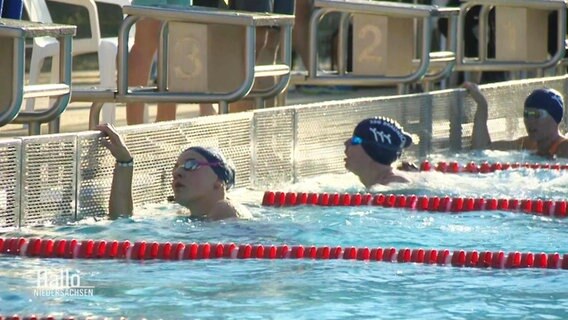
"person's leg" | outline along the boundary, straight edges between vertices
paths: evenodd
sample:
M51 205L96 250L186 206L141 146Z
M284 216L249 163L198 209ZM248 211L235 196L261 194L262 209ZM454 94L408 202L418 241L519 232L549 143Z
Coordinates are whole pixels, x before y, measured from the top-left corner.
M271 28L267 30L268 35L263 50L257 58L258 64L276 64L278 60L280 43L280 30ZM269 88L274 86L277 82L279 78L275 77L266 77L262 78L259 78L259 84L258 82L260 88ZM274 98L266 99L264 107L272 107L276 106L276 97L272 97Z
M215 109L211 103L203 103L199 105L200 109L200 116L216 115L217 113L216 109Z
M276 61L279 39L279 35L278 31L271 28L257 28L256 33L256 65L267 65L274 64ZM294 0L276 0L272 1L262 0L234 0L229 3L232 10L240 10L254 12L273 12L283 14L294 14ZM250 110L255 107L254 101L248 100L242 100L230 104L230 112L238 112ZM274 84L275 79L272 77L256 78L254 88L257 89L268 88Z
M247 111L251 110L255 108L255 104L254 101L250 100L240 100L229 104L229 112L231 113Z
M293 47L294 51L299 55L305 68L308 69L309 55L309 39L308 35L309 31L309 24L312 8L312 0L296 0L295 16L294 23L293 33L292 37Z
M177 106L176 103L159 103L157 106L156 122L165 121L172 121L176 119L176 110Z
M266 46L268 41L268 37L269 33L268 28L263 28L261 27L256 29L256 65L266 64L265 59L267 55L267 51ZM229 105L229 109L230 113L247 111L255 108L255 103L251 100L245 99L234 102ZM262 78L256 78L255 83L253 88L259 88L264 84Z
M153 61L154 55L157 49L161 26L161 22L153 19L142 19L136 23L135 40L128 57L128 80L129 86L145 86L148 84L150 68ZM144 103L128 103L126 107L126 113L127 125L138 124L143 123L144 107ZM175 118L175 109L174 116Z

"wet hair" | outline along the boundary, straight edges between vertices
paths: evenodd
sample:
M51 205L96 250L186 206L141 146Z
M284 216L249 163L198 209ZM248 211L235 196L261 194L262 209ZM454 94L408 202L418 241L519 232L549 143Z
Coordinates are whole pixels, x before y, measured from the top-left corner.
M534 90L526 99L524 105L525 108L533 108L545 110L557 123L560 123L563 117L564 111L564 101L562 95L557 91L553 89L543 88Z
M365 152L376 162L386 165L390 165L400 157L403 149L409 147L412 143L412 137L402 129L399 123L391 119L382 117L367 118L359 123L354 130L353 135L361 138L362 142L361 144Z
M208 163L219 163L219 165L214 166L210 166L210 167L221 181L223 181L227 190L234 186L235 182L235 177L236 173L234 167L227 161L223 155L220 150L214 148L208 147L193 146L185 150L184 152L188 151L192 151L197 153L204 157Z

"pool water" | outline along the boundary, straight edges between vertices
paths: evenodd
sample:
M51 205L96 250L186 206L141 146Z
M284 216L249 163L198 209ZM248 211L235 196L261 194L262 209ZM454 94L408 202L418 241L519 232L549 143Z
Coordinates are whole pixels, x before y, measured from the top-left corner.
M6 256L0 259L0 314L99 316L157 319L314 319L377 318L400 319L565 319L568 315L568 271L541 269L481 269L417 264L336 260L268 260L146 261L40 259ZM566 234L568 220L502 211L474 212L455 214L420 212L403 209L364 206L358 207L296 207L276 208L260 207L263 191L237 190L232 195L246 204L256 218L252 221L203 222L191 220L179 214L180 208L172 204L157 204L138 209L134 218L114 221L88 219L67 225L50 225L3 231L2 237L31 237L150 241L271 244L442 249L568 253ZM398 185L375 188L375 192L436 195L565 199L568 192L568 172L520 169L483 175L455 175L433 172L417 174L412 186ZM67 270L80 277L81 285L93 287L93 296L40 297L34 295L38 272ZM364 192L358 180L350 174L320 176L277 188L282 191L341 192ZM522 154L505 154L514 161L543 162ZM477 159L499 160L504 153L474 154ZM449 157L462 163L471 160L472 155L441 155L446 161Z

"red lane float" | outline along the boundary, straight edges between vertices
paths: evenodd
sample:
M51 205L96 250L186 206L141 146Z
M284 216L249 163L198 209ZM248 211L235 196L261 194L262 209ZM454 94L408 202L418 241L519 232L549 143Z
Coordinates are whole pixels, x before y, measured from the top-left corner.
M58 317L49 315L47 316L38 316L34 315L26 316L22 316L15 314L17 315L7 316L0 315L0 320L78 320L82 319L87 320L95 320L102 319L100 320L109 319L113 319L108 317L86 316L77 317L73 316L68 316ZM118 318L121 319L128 319L123 317Z
M517 252L462 250L434 249L388 248L309 246L297 245L293 246L281 245L222 244L196 243L185 244L180 242L176 244L139 241L132 243L128 241L82 240L64 240L12 238L4 239L0 237L0 253L6 255L14 255L43 258L94 259L169 260L236 259L306 259L327 260L334 259L427 264L477 268L533 268L568 269L568 254ZM55 243L64 248L70 248L62 252L52 249Z
M420 211L448 212L452 213L474 211L491 211L498 210L564 218L567 214L567 201L563 200L522 199L488 198L445 197L427 196L385 194L376 194L302 193L265 191L262 202L262 206L289 206L308 205L331 206L377 206L408 209ZM303 199L312 199L308 202L300 202L296 200Z
M95 320L99 318L97 317L76 317L70 316L66 317L44 316L37 316L33 315L29 316L21 316L17 315L9 316L4 316L0 315L0 320L73 320L84 319ZM103 319L105 318L100 318Z
M531 169L562 170L568 170L568 164L561 164L557 163L553 164L545 163L508 163L499 163L501 162L491 163L487 162L477 163L472 161L466 164L461 164L455 161L447 162L443 161L433 164L426 160L420 164L419 169L421 171L436 171L446 173L491 173L497 171L522 168ZM410 168L402 168L402 170L410 170Z

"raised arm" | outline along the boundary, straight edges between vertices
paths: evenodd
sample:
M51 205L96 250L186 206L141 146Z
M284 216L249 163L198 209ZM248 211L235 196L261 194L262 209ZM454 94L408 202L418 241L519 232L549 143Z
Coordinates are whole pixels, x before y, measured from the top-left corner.
M473 128L471 144L472 149L485 149L491 146L491 140L487 124L488 118L488 105L487 101L475 83L465 82L463 86L468 92L476 103L477 107L474 119L474 123Z
M132 157L122 138L111 124L102 124L96 127L102 132L104 137L101 141L104 146L109 150L116 160L113 177L109 202L109 219L115 219L121 216L131 216L133 211L132 190L133 166L134 162Z
M516 140L502 140L493 142L492 143L487 124L488 118L488 104L486 99L480 91L476 83L465 82L463 86L468 92L477 104L477 109L475 114L474 121L471 144L472 149L510 150L531 149L532 143L528 141L528 137L523 137Z

